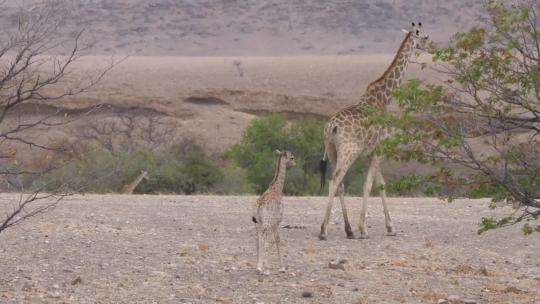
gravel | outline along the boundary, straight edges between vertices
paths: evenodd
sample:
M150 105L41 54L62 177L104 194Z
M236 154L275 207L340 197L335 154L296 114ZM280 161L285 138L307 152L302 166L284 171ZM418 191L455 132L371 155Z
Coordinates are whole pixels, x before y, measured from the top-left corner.
M371 198L368 208L370 240L346 239L342 224L329 226L328 241L321 241L317 238L327 199L320 197L284 197L284 223L306 229L281 229L282 255L288 270L280 274L274 250L270 250L268 276L258 275L255 269L255 235L250 212L255 196L164 196L86 195L68 197L59 207L0 234L0 303L309 303L434 303L456 296L472 303L534 303L540 301L540 265L535 258L540 249L540 233L524 237L519 226L504 228L477 235L478 223L483 216L501 216L511 213L510 209L488 209L489 200L458 200L449 204L432 198L389 198L390 213L398 232L396 237L385 237L384 215L378 198ZM348 198L349 218L357 225L361 198ZM18 195L1 194L0 199L0 215L11 209L11 204L17 201ZM340 220L339 202L335 203L331 223ZM344 270L329 269L330 262L343 266ZM312 297L304 297L304 291L312 291Z

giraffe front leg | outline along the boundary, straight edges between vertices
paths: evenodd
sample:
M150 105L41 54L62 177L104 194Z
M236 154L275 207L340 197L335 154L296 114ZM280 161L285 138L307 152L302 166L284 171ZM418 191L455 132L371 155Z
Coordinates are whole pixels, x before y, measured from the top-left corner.
M375 163L372 161L367 173L363 188L363 198L359 225L360 235L360 239L365 239L369 238L368 231L367 233L366 212L368 199L370 194L373 183L373 174Z

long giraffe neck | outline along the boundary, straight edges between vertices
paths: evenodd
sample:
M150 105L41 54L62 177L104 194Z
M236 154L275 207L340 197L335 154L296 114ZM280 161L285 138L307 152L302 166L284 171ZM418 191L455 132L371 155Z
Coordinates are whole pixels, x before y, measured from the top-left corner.
M146 174L147 173L143 172L131 183L127 184L124 188L123 194L132 194L135 189L142 180L143 179L145 178Z
M286 173L287 168L286 167L286 157L283 156L285 155L281 155L278 160L276 171L273 179L271 183L270 184L269 188L276 190L281 194L283 190Z
M402 42L391 64L383 74L381 77L369 84L364 95L367 100L367 102L371 104L386 105L392 100L392 93L394 89L401 85L402 81L403 81L408 64L414 52L414 42L412 36L412 32L409 32Z

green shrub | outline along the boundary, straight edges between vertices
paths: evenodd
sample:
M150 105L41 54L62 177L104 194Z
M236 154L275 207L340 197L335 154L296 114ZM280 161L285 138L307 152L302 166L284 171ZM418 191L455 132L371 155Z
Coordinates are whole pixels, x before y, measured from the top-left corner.
M115 191L123 185L121 179L113 178L119 174L118 168L120 165L117 158L105 150L99 150L88 145L78 159L67 164L62 167L40 177L34 181L34 187L52 191L61 187L66 189L71 192L94 192L105 193Z
M211 189L213 185L217 183L223 179L223 174L220 169L200 148L187 153L186 157L181 161L180 171L184 176L181 184L183 192L187 194L196 193L206 193Z
M287 120L285 116L281 114L272 114L264 117L253 119L245 131L241 142L230 147L225 155L232 160L234 164L246 170L247 177L253 188L257 193L261 193L266 190L275 173L277 157L275 153L275 149L285 149L289 150L295 154L297 162L297 167L304 169L305 159L304 155L310 153L305 150L305 146L311 147L311 145L303 143L304 146L298 145L293 145L294 140L292 139L306 141L305 135L300 131L298 126L291 126L287 124ZM285 192L289 194L303 192L305 188L303 185L302 178L297 178L303 174L297 174L298 176L293 180L300 181L299 183L295 182L296 186L292 185L290 176L286 181ZM322 134L322 128L316 131L316 133ZM319 149L318 154L322 153Z
M84 192L105 193L118 192L126 184L134 180L143 170L148 172L149 179L140 183L135 191L141 193L183 193L187 194L208 192L224 178L221 170L207 154L199 147L192 147L187 149L175 147L163 152L152 152L145 150L136 150L113 155L107 151L93 147L87 147L77 159L59 169L53 171L38 178L34 183L34 187L48 190L57 189L60 185L72 192Z
M228 166L223 169L223 177L220 182L216 183L211 190L215 194L227 195L238 194L251 194L255 193L255 192L251 183L249 183L247 176L247 170L236 166Z
M247 177L256 192L260 193L266 190L274 175L277 157L274 151L278 149L286 149L292 151L296 158L297 166L289 170L284 189L284 193L292 195L316 195L320 194L319 162L324 151L323 138L324 122L312 119L300 119L287 123L286 117L281 114L272 114L267 116L253 119L244 134L242 141L238 144L234 145L227 151L226 155L236 165L246 170ZM364 161L359 161L353 166L345 180L346 185L351 184L359 184L359 187L351 187L355 193L361 193L362 189L363 173L366 166Z

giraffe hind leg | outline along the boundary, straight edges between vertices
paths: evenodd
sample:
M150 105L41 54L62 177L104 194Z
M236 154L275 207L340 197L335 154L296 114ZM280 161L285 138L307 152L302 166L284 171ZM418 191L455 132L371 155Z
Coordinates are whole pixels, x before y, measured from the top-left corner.
M321 231L319 235L319 239L325 240L327 235L327 228L334 198L337 192L343 181L343 179L348 170L355 159L349 158L350 159L342 160L338 159L336 163L335 169L332 174L329 187L329 199L323 224L321 226ZM352 236L352 231L348 232L346 227L349 226L348 230L350 230L350 222L349 224L346 208L343 208L345 206L343 198L342 204L342 210L344 215L345 227L348 238L351 234Z
M267 232L262 232L259 237L258 240L258 246L259 250L258 253L257 270L258 274L263 275L267 275L271 274L268 271L264 270L264 266L266 263L266 256L268 252L269 246L270 246Z
M354 239L354 234L352 231L351 226L349 221L345 202L344 195L345 190L344 189L344 184L342 181L340 185L338 188L339 197L341 205L344 221L344 225L346 234L348 239Z
M348 217L348 215L344 197L345 190L343 180L350 167L354 162L357 156L353 155L346 158L341 158L337 160L336 168L340 168L337 170L332 178L338 186L337 191L339 195L344 221L344 226L346 235L348 239L353 239L354 237Z
M385 216L385 223L387 231L387 235L390 236L395 236L396 232L390 217L389 211L387 205L386 199L385 182L381 171L380 166L378 166L375 175L375 181L377 185L381 187L381 191L380 189L382 203Z
M363 188L363 197L361 210L359 226L360 234L360 238L363 239L369 238L368 231L367 233L366 214L367 204L369 196L370 195L373 183L373 175L377 165L376 160L372 158L366 177Z
M331 213L333 204L333 201L337 191L338 185L340 185L335 182L334 173L329 183L329 190L328 201L324 219L322 224L321 226L321 230L319 235L319 239L322 240L326 240L327 238L327 228L328 226Z
M319 235L319 239L322 240L326 240L327 238L327 228L332 208L334 196L335 196L335 188L333 180L330 180L329 185L329 200L327 204L325 215L323 222L321 226L321 230Z
M262 231L257 231L256 249L257 253L257 270L259 274L263 273L263 269L264 249L263 236L261 232Z
M274 239L277 253L279 266L279 271L281 272L285 272L285 267L284 267L281 255L280 248L280 237L278 233L278 231L276 231L274 235Z
M321 229L318 237L321 240L327 240L327 227L329 220L332 208L333 202L333 195L331 195L333 186L332 184L332 177L329 181L329 188L328 186L329 196L329 200L326 209L325 216L321 225ZM329 176L333 177L333 173L335 169L336 159L336 154L335 147L332 142L325 141L325 150L327 159L330 163L331 169L331 175Z

